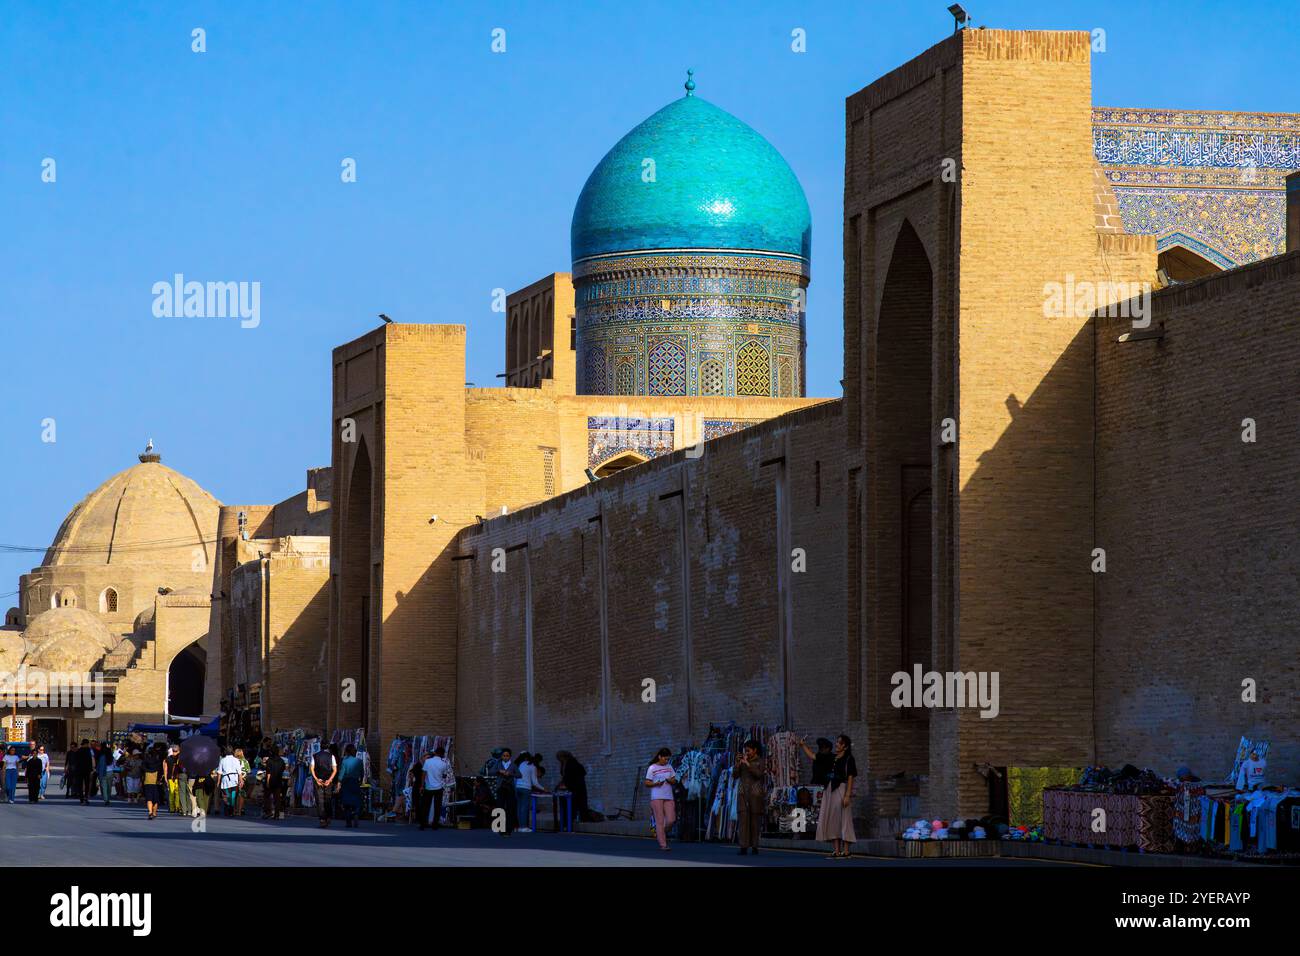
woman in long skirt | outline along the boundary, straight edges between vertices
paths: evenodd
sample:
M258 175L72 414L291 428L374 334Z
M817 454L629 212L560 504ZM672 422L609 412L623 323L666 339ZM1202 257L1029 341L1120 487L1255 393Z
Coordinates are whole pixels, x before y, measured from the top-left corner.
M824 795L818 820L816 840L831 842L834 847L829 859L848 859L851 855L850 846L856 839L853 823L851 802L857 771L851 748L851 738L842 734L836 739L834 750L835 759Z

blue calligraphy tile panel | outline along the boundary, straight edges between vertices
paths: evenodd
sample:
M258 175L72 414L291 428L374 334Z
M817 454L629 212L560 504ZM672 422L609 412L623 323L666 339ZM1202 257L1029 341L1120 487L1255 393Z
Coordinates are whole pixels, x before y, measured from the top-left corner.
M1094 154L1114 192L1126 233L1156 235L1159 251L1182 245L1225 270L1285 251L1285 176L1300 168L1300 114L1121 109L1098 108L1093 111Z

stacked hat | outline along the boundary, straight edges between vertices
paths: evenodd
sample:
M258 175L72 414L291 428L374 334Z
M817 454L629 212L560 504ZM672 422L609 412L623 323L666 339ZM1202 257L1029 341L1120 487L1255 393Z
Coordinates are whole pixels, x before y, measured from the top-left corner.
M907 840L926 840L931 838L931 826L929 822L925 820L918 820L904 832L903 838Z

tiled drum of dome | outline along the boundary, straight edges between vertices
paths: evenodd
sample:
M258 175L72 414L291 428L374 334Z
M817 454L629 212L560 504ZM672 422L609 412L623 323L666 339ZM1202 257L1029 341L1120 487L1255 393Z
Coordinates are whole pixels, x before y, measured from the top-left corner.
M595 348L616 371L613 383L593 368L580 388L587 394L603 394L611 384L618 394L687 395L704 394L801 395L804 346L804 292L809 280L810 221L804 193L784 159L765 139L734 116L690 94L657 112L618 142L592 172L575 208L572 233L578 340L585 355ZM765 377L755 372L750 358L742 391L739 376L739 350L757 341L769 366ZM792 371L787 384L769 373L776 356ZM629 380L620 363L626 361L645 373ZM676 348L661 347L669 339Z

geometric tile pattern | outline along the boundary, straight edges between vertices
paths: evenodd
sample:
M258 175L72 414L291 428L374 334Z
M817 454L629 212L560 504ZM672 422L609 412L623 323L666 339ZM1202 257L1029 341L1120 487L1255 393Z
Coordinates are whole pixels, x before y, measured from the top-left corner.
M767 349L757 341L752 340L745 343L738 352L736 358L736 395L772 395L771 361Z

